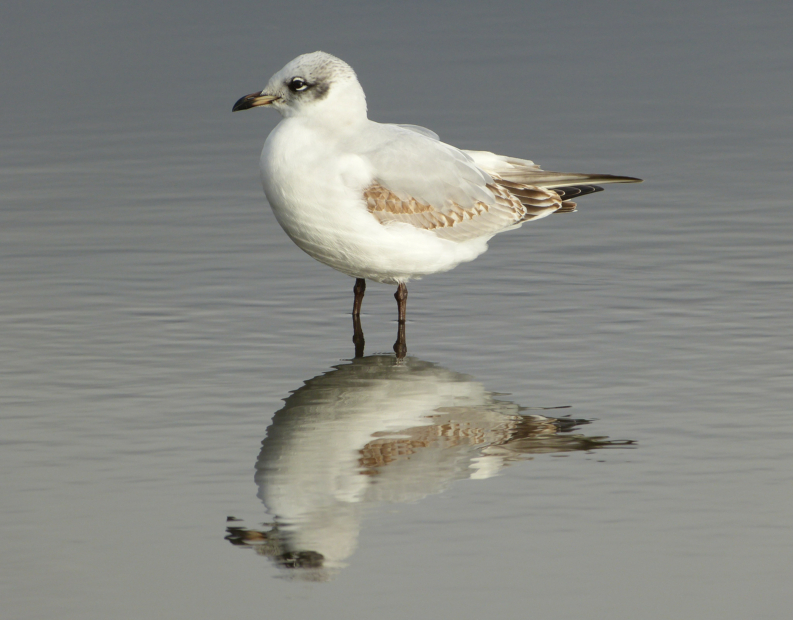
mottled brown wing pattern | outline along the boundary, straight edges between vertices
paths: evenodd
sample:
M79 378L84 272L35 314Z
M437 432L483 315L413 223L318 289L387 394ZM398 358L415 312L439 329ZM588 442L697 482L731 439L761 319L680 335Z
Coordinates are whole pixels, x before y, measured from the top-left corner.
M402 197L377 183L373 183L365 190L364 195L368 210L383 224L403 222L424 230L431 230L439 237L457 241L463 241L473 238L490 235L520 223L545 216L562 209L575 210L575 203L564 203L557 192L494 178L494 183L486 185L496 199L490 204L478 202L467 208L450 201L441 208L420 201L412 197Z

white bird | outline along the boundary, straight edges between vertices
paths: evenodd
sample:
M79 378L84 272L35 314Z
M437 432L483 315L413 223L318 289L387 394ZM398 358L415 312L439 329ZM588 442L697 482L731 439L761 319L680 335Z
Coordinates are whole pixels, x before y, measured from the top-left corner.
M418 126L377 123L368 119L365 95L354 71L346 62L320 51L297 57L274 75L263 90L240 98L233 106L233 112L261 106L273 107L284 117L266 139L260 160L263 188L277 220L292 240L313 258L356 279L353 317L358 317L367 279L397 285L399 324L404 326L408 280L449 270L484 253L491 236L554 213L574 211L576 204L569 199L603 189L594 183L631 183L641 179L611 175L545 172L532 162L482 151L465 151L441 142L434 132Z

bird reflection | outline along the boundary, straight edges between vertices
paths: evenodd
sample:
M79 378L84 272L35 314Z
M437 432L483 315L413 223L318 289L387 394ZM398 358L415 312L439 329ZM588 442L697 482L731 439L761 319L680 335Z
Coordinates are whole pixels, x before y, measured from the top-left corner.
M536 454L598 449L631 444L602 437L589 437L573 432L589 421L529 413L528 409L497 397L474 378L413 357L398 359L389 354L357 358L309 380L286 399L283 408L274 414L256 464L257 493L273 520L263 530L228 524L226 539L236 545L251 547L300 579L327 580L340 570L355 549L363 517L369 508L385 503L413 502L442 491L457 479L488 479L515 461L524 460Z

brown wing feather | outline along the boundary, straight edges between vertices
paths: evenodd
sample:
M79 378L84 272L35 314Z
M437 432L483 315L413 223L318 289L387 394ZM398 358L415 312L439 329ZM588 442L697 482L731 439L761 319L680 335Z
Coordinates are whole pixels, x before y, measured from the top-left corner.
M463 241L476 237L489 236L526 221L544 217L569 205L554 191L494 178L493 184L486 185L494 197L493 203L475 202L469 209L450 201L440 208L417 200L411 196L402 197L378 183L374 183L365 190L363 196L369 211L383 224L403 222L425 230L430 230L440 237L452 240Z

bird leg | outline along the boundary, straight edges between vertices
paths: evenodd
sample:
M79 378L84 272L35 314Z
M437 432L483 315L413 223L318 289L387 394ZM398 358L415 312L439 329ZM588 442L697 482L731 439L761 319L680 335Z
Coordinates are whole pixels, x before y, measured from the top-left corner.
M398 319L399 323L405 323L406 319L406 305L408 293L405 283L400 283L394 296L398 304Z
M400 283L394 296L398 305L398 336L393 348L396 354L397 359L405 358L407 351L405 331L406 315L407 289L405 283Z
M353 317L359 317L366 286L366 283L364 278L357 278L353 290L354 294Z

